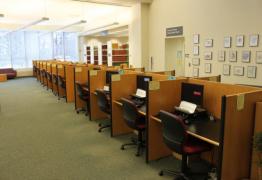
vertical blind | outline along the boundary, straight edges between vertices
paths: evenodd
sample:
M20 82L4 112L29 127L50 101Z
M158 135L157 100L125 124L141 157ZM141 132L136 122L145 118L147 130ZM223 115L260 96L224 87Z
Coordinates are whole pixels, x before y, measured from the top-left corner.
M78 61L78 37L76 33L68 32L63 32L45 33L37 31L20 31L16 32L8 33L8 31L0 30L0 68L7 68L12 67L17 69L22 68L28 68L32 67L32 60L43 59L62 59L70 61Z

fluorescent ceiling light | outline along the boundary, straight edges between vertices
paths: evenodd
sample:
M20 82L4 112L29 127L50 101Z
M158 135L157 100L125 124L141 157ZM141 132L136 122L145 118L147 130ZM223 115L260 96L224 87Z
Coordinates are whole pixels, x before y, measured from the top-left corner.
M124 29L122 30L110 32L107 34L121 34L129 32L128 31L128 29Z
M13 31L10 32L13 32L18 31L26 29L30 27L38 24L45 21L48 21L50 19L47 17L43 17L40 19L32 22L17 29Z
M118 22L114 22L114 23L109 24L97 27L89 30L81 33L80 36L84 36L89 34L90 32L105 28L117 25L120 24Z
M74 23L64 26L58 29L53 31L54 32L63 30L76 25L83 24L87 22L86 20L82 20L78 21Z

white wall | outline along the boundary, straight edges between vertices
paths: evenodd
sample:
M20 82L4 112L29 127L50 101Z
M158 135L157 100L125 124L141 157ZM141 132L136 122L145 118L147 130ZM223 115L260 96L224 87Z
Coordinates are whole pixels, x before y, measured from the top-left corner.
M167 27L184 26L185 47L185 53L190 55L185 59L186 63L185 68L186 76L192 76L192 66L189 67L189 63L191 63L193 42L192 44L192 37L194 33L200 34L200 76L208 76L222 74L222 68L223 64L231 64L231 66L246 66L253 65L258 67L257 75L257 79L251 79L246 77L246 68L244 77L234 76L231 70L231 76L228 77L222 76L222 81L230 83L236 83L256 85L262 85L262 64L255 64L255 51L260 50L262 51L262 45L261 40L258 48L254 47L250 48L248 46L248 38L250 34L260 34L262 38L262 24L260 18L262 15L262 0L212 0L214 1L206 0L197 1L183 0L154 0L150 6L149 11L149 57L152 56L154 60L154 71L160 71L165 70L165 30ZM239 55L241 55L242 50L252 50L251 63L241 63L241 56L238 56L238 63L229 63L227 55L229 50L237 50ZM207 60L203 60L203 55L205 50L209 50L213 52L212 69L212 73L208 74L204 73L204 65ZM245 47L241 48L236 48L235 44L236 34L245 34ZM228 49L223 48L223 41L224 37L229 35L232 36L232 48ZM217 54L219 50L225 50L227 54L226 59L225 63L217 62ZM214 44L213 48L208 49L204 47L204 40L208 38L214 38Z

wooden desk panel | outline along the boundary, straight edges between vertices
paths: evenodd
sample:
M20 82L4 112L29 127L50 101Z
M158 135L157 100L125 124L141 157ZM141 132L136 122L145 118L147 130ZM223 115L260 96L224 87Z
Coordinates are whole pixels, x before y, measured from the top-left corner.
M0 74L0 82L4 82L7 81L7 75L5 74Z

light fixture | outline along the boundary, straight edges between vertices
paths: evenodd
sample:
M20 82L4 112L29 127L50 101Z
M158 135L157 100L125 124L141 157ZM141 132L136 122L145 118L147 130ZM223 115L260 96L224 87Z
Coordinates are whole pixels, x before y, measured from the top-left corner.
M34 21L28 24L18 28L14 30L8 32L2 35L1 37L5 36L13 32L21 31L22 30L26 29L30 27L38 24L45 21L47 21L50 19L47 17L42 17L41 19Z
M129 32L128 31L128 29L124 29L122 30L110 32L108 34L112 35L117 34L121 34Z
M63 30L76 25L83 24L87 22L86 20L81 20L79 21L78 21L74 23L72 23L68 25L64 26L53 31L54 32Z
M47 17L43 17L40 19L32 22L17 29L13 31L10 32L20 31L26 29L30 27L38 24L45 21L48 21L50 19Z
M108 24L94 28L84 32L80 33L79 36L84 36L90 34L90 32L91 32L101 29L113 26L120 24L117 22L113 22L115 23Z

